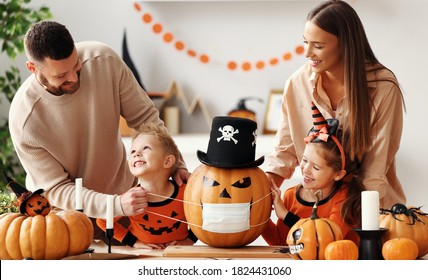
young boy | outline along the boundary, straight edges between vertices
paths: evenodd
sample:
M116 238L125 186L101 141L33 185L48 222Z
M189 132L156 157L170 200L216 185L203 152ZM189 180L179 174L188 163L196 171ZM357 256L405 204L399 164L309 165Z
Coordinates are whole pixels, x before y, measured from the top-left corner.
M143 188L147 191L148 197L148 204L147 211L139 215L128 217L130 225L126 228L117 222L121 217L116 217L114 225L114 238L126 245L136 248L155 249L162 249L169 245L192 245L197 241L196 237L187 226L183 208L183 199L185 184L180 187L169 177L176 171L178 164L179 151L174 141L169 135L165 129L153 124L146 124L141 126L137 133L133 136L130 153L129 164L129 168L132 174L138 179L138 183L134 188ZM105 219L97 219L97 225L105 231L106 223Z

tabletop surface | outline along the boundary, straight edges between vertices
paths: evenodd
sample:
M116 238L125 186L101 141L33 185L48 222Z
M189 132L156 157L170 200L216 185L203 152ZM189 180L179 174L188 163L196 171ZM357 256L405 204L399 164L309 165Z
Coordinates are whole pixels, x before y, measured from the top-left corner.
M238 248L217 248L204 245L182 246L170 246L163 250L138 249L125 246L111 246L111 253L108 253L108 246L102 241L95 240L90 247L91 252L65 258L68 260L98 260L143 259L229 259L292 259L287 246L264 246L250 245ZM428 254L419 259L420 260L428 260Z
M108 253L108 246L101 241L94 241L90 247L91 252L65 258L69 260L82 260L123 259L134 259L143 258L156 259L163 258L172 259L176 258L183 259L235 259L254 258L258 259L267 258L277 259L278 258L291 259L291 255L289 254L288 247L284 246L246 246L239 248L217 248L204 245L182 246L169 246L163 250L137 249L126 246L111 246L111 253Z

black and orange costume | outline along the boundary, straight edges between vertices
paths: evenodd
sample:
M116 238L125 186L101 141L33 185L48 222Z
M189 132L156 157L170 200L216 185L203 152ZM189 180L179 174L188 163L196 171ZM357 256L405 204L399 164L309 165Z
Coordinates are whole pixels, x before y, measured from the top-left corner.
M157 202L148 202L146 213L129 217L129 226L126 228L117 221L124 217L116 217L114 220L114 238L126 245L133 246L137 240L141 241L148 244L162 244L189 238L193 241L197 241L196 237L187 226L183 208L183 200L185 185L179 187L175 182L170 180L174 187L174 191L170 198ZM106 228L106 221L103 219L97 219L97 224L104 232ZM134 187L140 187L139 185Z
M283 220L278 220L276 224L271 220L270 220L266 229L262 234L262 236L269 245L287 245L286 241L289 230L295 223L301 219L310 217L314 203L305 201L301 198L298 191L299 190L298 186L291 187L284 191L283 202L285 206L289 211ZM353 231L351 226L350 226L344 222L340 212L341 207L346 198L348 190L347 186L340 181L336 183L336 189L327 197L319 201L317 212L319 217L331 219L338 224L342 231L344 239L349 239L358 244L359 240L356 232Z

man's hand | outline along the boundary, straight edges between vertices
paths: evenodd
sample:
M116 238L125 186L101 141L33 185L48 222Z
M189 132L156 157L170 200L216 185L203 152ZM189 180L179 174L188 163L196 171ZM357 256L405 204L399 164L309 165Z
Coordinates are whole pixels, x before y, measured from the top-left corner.
M176 182L178 186L180 186L184 183L187 183L189 176L190 178L191 173L189 173L186 169L182 168L178 168L174 174L173 173L173 178L175 182Z
M126 216L134 216L138 214L141 214L145 212L148 205L147 200L147 192L144 188L140 187L134 187L129 190L123 194L121 195L120 200L123 211Z

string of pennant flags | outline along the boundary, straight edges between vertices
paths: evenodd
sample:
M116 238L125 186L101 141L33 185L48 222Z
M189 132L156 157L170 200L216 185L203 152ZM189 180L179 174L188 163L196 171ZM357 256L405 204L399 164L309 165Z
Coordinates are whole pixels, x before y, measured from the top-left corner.
M210 55L202 52L199 52L186 46L184 42L175 38L172 32L166 31L162 23L156 22L153 17L149 12L143 11L142 7L140 3L134 2L133 5L136 12L140 13L142 22L147 25L150 26L154 34L160 35L164 43L173 45L176 51L183 52L187 54L190 58L197 59L204 64L208 64L213 61ZM254 61L247 60L245 61L238 61L234 59L229 60L226 64L226 68L231 71L241 70L245 72L249 72L253 70L263 70L270 66L272 67L277 65L281 62L286 62L291 60L294 55L303 55L305 50L303 45L297 45L293 51L286 51L282 54L268 59L261 59Z

